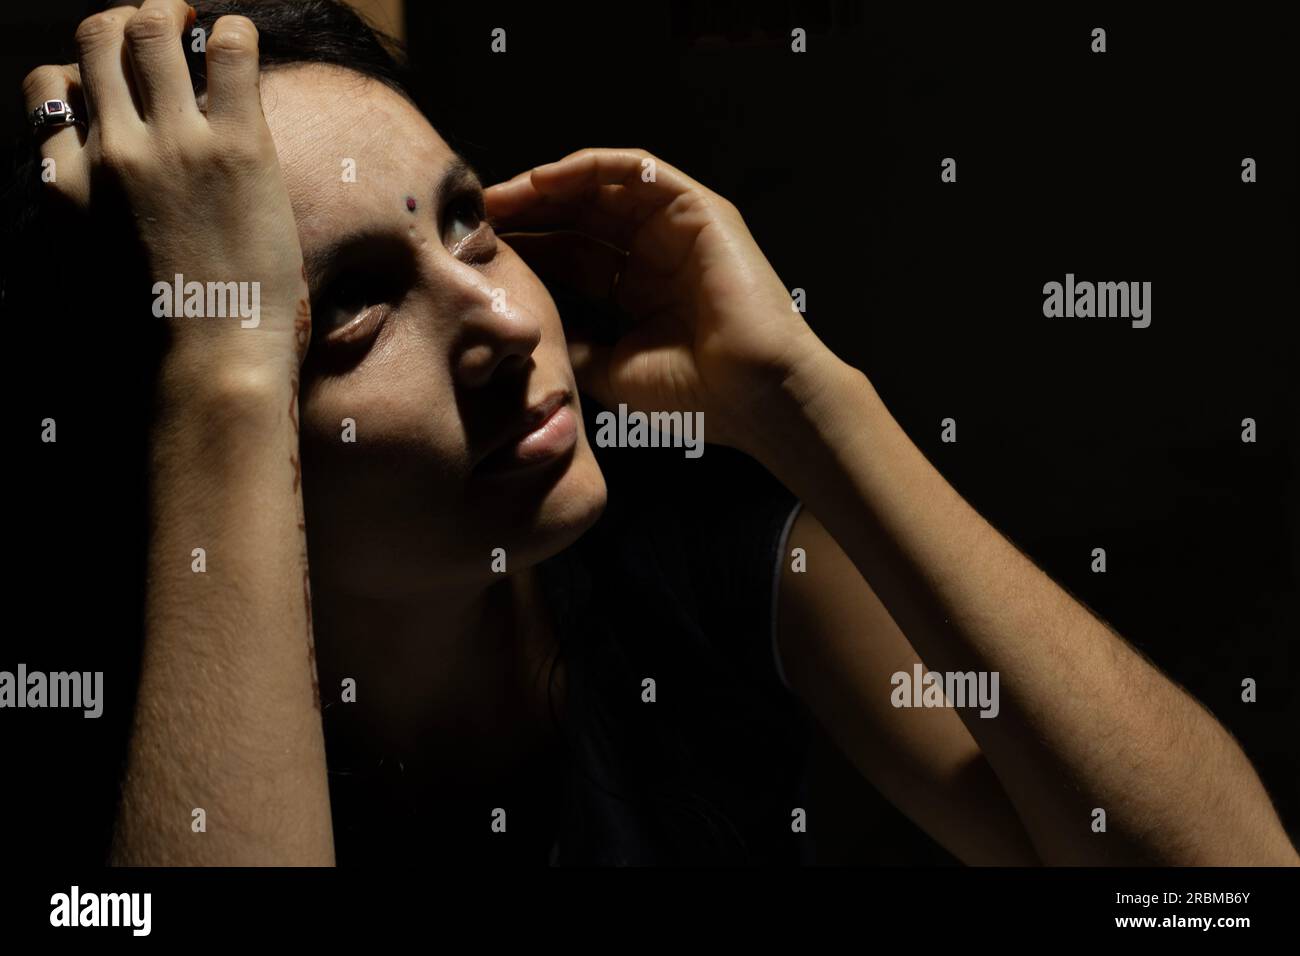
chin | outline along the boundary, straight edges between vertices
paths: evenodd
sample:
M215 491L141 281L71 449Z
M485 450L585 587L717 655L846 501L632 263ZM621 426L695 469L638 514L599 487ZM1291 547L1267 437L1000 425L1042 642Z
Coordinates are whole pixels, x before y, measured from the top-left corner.
M580 442L561 471L541 485L525 483L510 489L494 489L495 503L488 506L497 512L496 525L510 559L510 572L522 571L558 554L581 537L601 517L607 497L603 474L586 442Z
M507 549L511 556L511 571L521 570L539 563L568 548L596 523L605 509L607 498L607 488L603 474L589 448L584 443L579 446L564 472L546 491L541 501L530 507L511 530L514 546Z

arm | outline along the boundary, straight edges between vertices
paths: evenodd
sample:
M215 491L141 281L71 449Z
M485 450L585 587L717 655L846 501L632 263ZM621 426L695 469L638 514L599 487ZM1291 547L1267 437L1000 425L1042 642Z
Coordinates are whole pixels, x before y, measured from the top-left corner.
M918 656L871 588L820 522L804 507L796 519L788 538L789 549L802 548L807 556L807 571L794 574L787 559L783 564L778 605L778 646L787 679L839 748L874 787L957 858L971 865L1037 865L1040 861L1018 816L982 751L953 709L899 709L890 705L890 676L901 670L910 674Z
M112 857L119 864L177 865L332 864L332 835L319 704L314 682L300 491L294 472L297 444L290 382L256 372L241 374L185 366L164 374L161 414L153 429L151 511L144 652L135 718ZM196 546L205 548L209 568L202 575L192 572L190 553ZM193 809L206 811L206 833L191 832Z
M530 256L579 289L612 290L613 304L640 321L612 345L576 340L569 348L581 386L610 408L622 401L634 409L703 412L712 441L736 446L764 463L818 517L860 574L821 581L818 614L840 601L869 614L873 601L862 592L864 578L928 667L940 671L998 671L1002 710L996 720L960 713L1044 863L1300 863L1247 756L1209 714L1039 570L963 501L904 434L864 376L835 358L791 307L791 297L758 248L734 205L670 165L640 150L588 148L488 189L489 213L502 229L571 229L628 255L542 255L543 236L529 242ZM890 687L874 685L872 648L848 611L836 628L817 627L795 638L810 661L839 661L860 653L861 664L838 675L837 738L852 750ZM868 753L859 742L854 759L868 769L901 757ZM958 759L949 751L931 755L941 769L924 772L950 775ZM950 722L932 746L949 749L961 743ZM1107 810L1108 833L1092 833L1092 809ZM1009 832L1000 851L1016 856L1022 844ZM802 677L814 694L827 676Z
M42 141L42 153L58 163L57 190L79 207L98 208L101 188L123 193L137 234L151 279L170 285L177 272L189 280L245 283L261 308L255 315L166 318L167 347L157 384L157 414L150 431L150 513L143 655L137 704L111 859L120 865L327 863L334 859L324 751L311 648L310 609L298 461L297 374L311 328L297 231L259 99L257 31L245 17L218 19L207 45L208 103L199 112L183 56L180 38L193 12L180 0L147 0L139 11L120 7L88 18L78 29L79 66L41 67L23 85L30 105L52 97L83 101L90 123L83 142L73 126L54 130ZM192 829L196 808L206 813L206 833ZM193 567L197 547L206 551L206 571ZM112 320L149 322L148 312Z
M1000 672L1001 714L993 720L964 709L960 716L1002 783L1042 859L1047 863L1295 864L1299 861L1251 764L1225 729L1195 701L1074 600L978 515L935 470L895 422L865 377L826 353L786 380L783 401L767 408L782 441L762 450L759 457L818 515L877 593L930 670ZM884 698L889 687L863 675L852 687L865 698ZM1106 809L1108 830L1100 835L1089 828L1093 807ZM828 576L811 586L842 591L845 583Z

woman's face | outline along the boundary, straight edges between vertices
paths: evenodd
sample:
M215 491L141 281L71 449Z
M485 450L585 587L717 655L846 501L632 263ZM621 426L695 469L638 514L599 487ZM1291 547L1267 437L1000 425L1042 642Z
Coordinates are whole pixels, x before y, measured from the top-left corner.
M605 504L605 483L584 435L573 374L556 305L539 279L483 219L481 185L416 108L382 84L334 67L312 65L271 71L262 76L262 98L297 220L312 297L312 341L301 390L303 484L313 580L370 598L400 597L491 582L494 548L504 548L508 571L517 571L565 548L595 521Z

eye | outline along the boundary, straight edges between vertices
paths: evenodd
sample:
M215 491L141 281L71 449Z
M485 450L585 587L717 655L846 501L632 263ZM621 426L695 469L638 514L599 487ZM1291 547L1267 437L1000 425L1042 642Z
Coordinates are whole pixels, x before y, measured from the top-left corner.
M321 298L320 308L327 330L345 322L378 300L378 291L365 273L351 272L337 276Z
M335 340L362 341L374 335L389 313L400 303L412 281L414 268L409 244L398 238L363 236L354 239L340 248L319 293L312 301L313 341L328 342L333 332Z
M313 309L313 325L322 341L329 342L336 340L359 341L370 338L389 311L395 292L389 283L371 274L352 272L336 277Z
M453 248L475 233L483 223L484 214L482 196L478 192L462 194L454 197L448 204L443 216L444 243Z

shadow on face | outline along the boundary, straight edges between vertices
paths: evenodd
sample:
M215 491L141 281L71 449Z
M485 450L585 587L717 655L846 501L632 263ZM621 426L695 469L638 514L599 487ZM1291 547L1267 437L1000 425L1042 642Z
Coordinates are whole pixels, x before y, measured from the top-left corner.
M484 219L481 183L413 105L382 84L334 66L310 65L269 71L262 78L264 108L292 200L311 288L313 332L301 390L303 485L313 581L369 598L397 598L454 587L480 587L492 582L492 549L504 547L512 573L563 550L594 522L605 505L605 483L582 430L577 391L558 311L545 286Z

